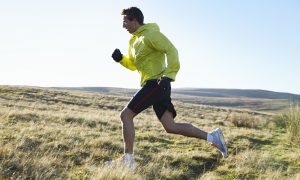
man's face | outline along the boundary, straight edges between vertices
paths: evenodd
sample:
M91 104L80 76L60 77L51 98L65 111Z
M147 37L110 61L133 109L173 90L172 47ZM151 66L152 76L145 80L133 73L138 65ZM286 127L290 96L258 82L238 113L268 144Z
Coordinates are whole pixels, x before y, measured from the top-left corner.
M124 28L130 33L132 33L136 31L136 21L134 20L130 21L127 17L126 14L123 18L123 28Z

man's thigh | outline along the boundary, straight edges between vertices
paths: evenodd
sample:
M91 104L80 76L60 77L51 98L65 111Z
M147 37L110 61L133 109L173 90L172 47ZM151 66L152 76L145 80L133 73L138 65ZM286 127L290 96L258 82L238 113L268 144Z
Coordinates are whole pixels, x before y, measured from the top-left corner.
M137 114L138 114L144 110L158 102L159 102L162 97L162 91L160 87L158 85L157 81L153 80L154 81L147 81L145 85L138 91L130 101L127 106L130 110Z
M165 112L167 111L171 113L173 120L177 115L177 114L173 104L170 97L166 98L161 100L157 103L153 105L153 108L158 119L161 120Z

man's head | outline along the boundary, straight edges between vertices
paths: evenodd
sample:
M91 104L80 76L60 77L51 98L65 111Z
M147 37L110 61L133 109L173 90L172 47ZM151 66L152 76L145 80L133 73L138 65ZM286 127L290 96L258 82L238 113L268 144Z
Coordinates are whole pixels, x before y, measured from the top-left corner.
M142 12L139 8L135 7L131 7L127 9L123 9L122 13L123 17L123 27L130 33L132 33L136 31L140 26L144 24L144 17Z

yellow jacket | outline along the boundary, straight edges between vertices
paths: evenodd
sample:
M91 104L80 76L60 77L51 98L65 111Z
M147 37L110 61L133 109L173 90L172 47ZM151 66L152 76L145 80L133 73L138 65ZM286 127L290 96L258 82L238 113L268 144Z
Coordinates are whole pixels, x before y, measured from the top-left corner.
M143 25L137 30L133 33L129 43L128 56L124 56L120 62L123 66L133 71L137 70L141 76L140 83L142 87L146 81L152 79L158 79L163 76L165 76L173 80L175 80L176 75L180 67L177 50L171 42L161 33L157 24L153 23L150 23ZM167 65L165 59L165 55L167 60Z

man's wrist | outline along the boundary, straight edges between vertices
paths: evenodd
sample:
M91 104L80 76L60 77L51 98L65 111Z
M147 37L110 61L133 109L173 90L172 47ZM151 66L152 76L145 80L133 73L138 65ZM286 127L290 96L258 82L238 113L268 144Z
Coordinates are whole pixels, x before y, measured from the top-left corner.
M123 55L122 54L115 59L116 62L120 62L123 58Z

